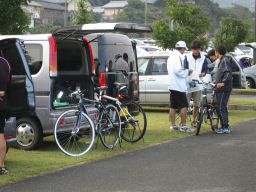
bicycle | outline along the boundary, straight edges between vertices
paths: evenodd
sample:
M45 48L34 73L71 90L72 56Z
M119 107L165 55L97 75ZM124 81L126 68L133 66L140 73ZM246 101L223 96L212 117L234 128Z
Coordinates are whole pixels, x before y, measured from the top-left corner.
M211 130L215 132L218 128L219 123L219 119L217 113L214 98L214 89L215 85L211 83L207 83L205 82L199 83L198 81L198 83L203 85L202 98L201 104L200 105L197 119L196 124L197 122L196 133L195 135L198 136L201 128L201 125L204 121L206 124L209 118L210 121ZM209 96L210 98L210 99L208 98ZM210 86L210 90L209 88Z
M116 107L118 108L121 119L121 138L128 142L133 143L138 141L143 138L144 134L145 134L147 125L147 121L145 113L143 109L138 103L134 102L127 102L125 101L128 93L128 89L126 85L127 84L118 83L116 82L114 83L118 89L117 98L112 97L107 95L103 95L104 98L113 102Z
M94 141L96 135L99 135L101 141L104 146L111 149L115 147L119 140L121 132L121 121L120 117L119 112L115 106L111 104L103 105L102 97L103 93L108 87L99 87L94 90L99 91L98 99L92 100L84 98L84 91L77 90L70 95L74 100L74 97L79 100L79 104L78 109L69 110L61 114L58 118L55 124L54 134L55 140L58 146L62 152L70 156L80 156L86 154L90 150L93 145ZM95 116L95 124L90 117L85 106L86 102L95 104L97 109L97 113Z

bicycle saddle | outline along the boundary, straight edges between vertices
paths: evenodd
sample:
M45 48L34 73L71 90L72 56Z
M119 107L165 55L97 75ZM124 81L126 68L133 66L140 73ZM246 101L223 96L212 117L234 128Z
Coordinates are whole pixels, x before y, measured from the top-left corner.
M103 86L95 88L95 91L103 91L108 89L108 87L106 86Z

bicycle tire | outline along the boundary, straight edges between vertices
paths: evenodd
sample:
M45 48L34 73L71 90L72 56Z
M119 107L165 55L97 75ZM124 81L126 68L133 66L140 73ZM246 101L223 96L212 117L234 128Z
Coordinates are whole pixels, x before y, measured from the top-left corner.
M130 116L126 114L126 115L128 119L128 123L125 118L126 117L121 118L122 120L122 126L121 137L126 141L132 143L136 142L143 138L145 134L147 126L147 120L146 115L142 107L138 104L134 102L130 102L132 103L127 103L122 107L126 107L131 116Z
M219 118L215 107L213 107L210 113L210 122L212 131L216 132L215 131L218 129L219 121L220 123Z
M198 136L200 132L201 126L203 119L204 112L203 111L203 107L200 107L199 109L197 121L196 134L194 135Z
M89 116L83 112L81 114L79 110L68 110L60 115L55 124L54 134L55 140L58 146L63 153L69 156L80 156L86 154L91 148L94 142L95 136L94 124L93 123Z
M115 106L111 104L108 104L102 112L101 112L98 126L100 126L97 129L99 133L102 144L107 148L111 149L115 147L117 144L119 140L121 132L121 121L120 117L119 112Z

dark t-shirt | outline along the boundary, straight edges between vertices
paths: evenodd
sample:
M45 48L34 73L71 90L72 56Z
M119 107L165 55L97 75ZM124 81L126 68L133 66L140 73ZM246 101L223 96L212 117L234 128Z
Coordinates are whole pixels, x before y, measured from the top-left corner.
M9 77L10 67L7 61L8 60L6 60L2 57L0 57L0 91L2 91L6 92L7 90L8 79ZM0 101L0 111L5 110L6 108L7 101L6 100L6 96L5 96L1 98L4 100L2 101Z

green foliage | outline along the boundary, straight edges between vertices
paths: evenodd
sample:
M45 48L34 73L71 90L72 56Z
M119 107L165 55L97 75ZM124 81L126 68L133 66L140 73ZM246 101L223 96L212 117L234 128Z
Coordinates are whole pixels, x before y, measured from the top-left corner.
M167 5L166 12L170 22L173 21L175 25L175 28L172 32L168 24L162 20L154 22L152 26L153 28L153 38L156 39L157 44L161 46L166 49L167 48L174 48L176 41L182 40L189 44L196 39L200 39L200 37L206 33L210 26L209 19L206 17L201 15L201 9L199 6L195 6L184 2L184 0L180 4L178 0L166 0ZM207 45L207 41L203 41L202 43L205 47Z
M88 7L87 0L78 0L77 4L78 8L76 14L75 12L72 24L75 25L79 25L93 22L94 21L92 17L92 13L88 10Z
M235 50L233 49L240 43L246 40L249 31L249 27L248 23L243 22L241 19L237 19L232 16L230 16L226 18L221 19L220 28L216 30L215 34L215 38L214 45L217 46L221 44L225 46L226 46L228 52Z
M0 34L20 34L24 32L28 29L29 20L27 16L21 8L21 4L25 4L25 5L31 0L0 0Z
M29 32L32 34L38 34L51 33L57 29L61 27L62 26L58 26L50 24L39 24L37 25L33 28L29 29Z

